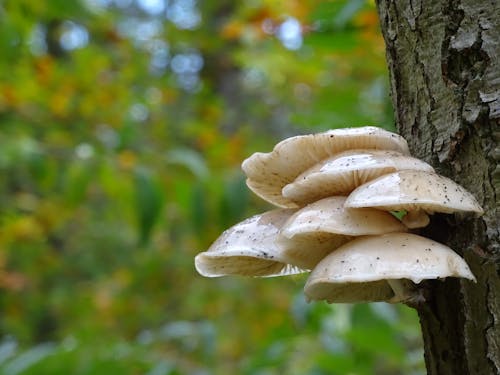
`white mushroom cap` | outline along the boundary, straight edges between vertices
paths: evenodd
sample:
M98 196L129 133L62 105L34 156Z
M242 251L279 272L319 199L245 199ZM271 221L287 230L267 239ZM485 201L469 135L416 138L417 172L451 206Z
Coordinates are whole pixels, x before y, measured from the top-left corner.
M280 207L298 207L295 203L289 199L282 196L282 188L293 181L301 173L320 161L340 152L350 149L379 149L392 150L410 155L405 139L400 136L380 128L370 127L335 129L322 133L292 137L284 140L276 145L271 153L255 153L242 163L242 168L247 177L247 185L252 191L265 200Z
M384 235L361 237L342 246L323 259L310 274L304 289L307 298L311 300L325 300L329 302L344 302L348 303L378 301L400 302L412 297L407 295L401 295L397 288L393 289L391 285L396 281L401 287L406 279L418 284L425 279L436 279L450 277L461 277L475 281L475 277L464 260L447 246L417 235L408 233L393 233Z
M291 216L282 228L276 242L278 246L283 247L283 255L287 262L303 269L311 269L328 254L340 246L349 241L355 236L406 231L406 227L398 220L389 213L374 209L350 209L344 207L345 197L329 197L310 204L299 210Z
M290 199L300 205L306 204L328 196L339 195L347 195L360 185L380 176L386 174L400 170L421 170L434 173L433 167L423 161L394 151L384 150L349 150L321 161L301 174L291 183L285 186L282 191L283 196Z
M474 212L482 215L483 210L472 194L450 179L436 174L423 171L412 171L406 170L385 175L360 186L349 195L345 203L346 207L372 207L384 210L404 210L408 211L419 210L424 210L429 213L438 212L448 213L459 212Z
M281 227L296 210L287 209L277 209L260 215L256 215L237 224L225 231L210 247L207 251L199 254L195 257L195 267L202 276L215 277L226 275L267 276L276 276L300 273L304 271L284 262L280 249L275 244L275 240Z

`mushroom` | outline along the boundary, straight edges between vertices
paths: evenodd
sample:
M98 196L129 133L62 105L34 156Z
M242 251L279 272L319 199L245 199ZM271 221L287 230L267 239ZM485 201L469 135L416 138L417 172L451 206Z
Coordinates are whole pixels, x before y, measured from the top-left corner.
M345 243L352 240L355 236L406 231L406 227L398 220L390 214L376 209L351 209L343 207L346 197L329 197L310 204L294 213L283 226L276 241L277 245L283 249L282 254L285 261L302 269L312 269L328 254Z
M434 172L433 168L425 162L410 156L405 155L395 151L383 150L348 150L321 161L302 173L291 183L285 186L282 190L283 196L300 205L306 204L328 196L341 195L347 195L360 185L380 176L400 170L420 170Z
M304 272L296 267L286 263L281 253L281 249L275 245L275 240L281 227L295 211L290 209L276 209L247 219L226 230L210 247L207 251L199 254L195 257L195 267L202 276L215 277L226 275L269 276L289 275Z
M448 178L437 175L431 166L410 156L406 142L402 137L379 128L365 127L332 130L324 133L293 137L278 143L270 153L256 153L243 162L242 167L247 176L247 186L262 198L282 208L254 216L228 229L204 252L195 257L195 267L200 274L211 277L226 275L271 276L295 274L313 268L304 290L308 300L326 300L330 302L360 302L379 301L417 303L422 300L421 290L416 285L423 280L450 277L462 277L475 281L474 276L463 259L449 248L432 240L406 232L407 228L426 226L429 221L428 213L474 212L480 214L484 211L471 194ZM400 222L386 210L406 213ZM350 193L348 197L338 196Z
M435 212L449 213L458 212L474 212L482 215L483 210L472 194L450 179L430 172L405 170L387 174L358 187L348 196L344 206L353 208L370 207L388 211L406 210L408 214L401 219L410 228L422 227L428 224L429 220L426 213L431 214Z
M330 303L346 303L379 301L417 303L422 299L415 285L426 279L439 279L449 277L460 277L475 281L475 277L464 260L450 248L434 241L411 233L392 233L383 235L361 237L345 244L324 258L312 271L306 283L304 290L308 300L325 300Z
M368 126L368 127L336 129L321 133L291 137L277 144L271 153L255 153L242 163L242 168L247 176L247 185L252 191L265 200L277 206L285 208L294 208L298 205L281 194L284 186L294 181L297 176L320 161L343 151L351 149L375 149L392 150L409 155L409 151L406 141L400 136L380 128Z

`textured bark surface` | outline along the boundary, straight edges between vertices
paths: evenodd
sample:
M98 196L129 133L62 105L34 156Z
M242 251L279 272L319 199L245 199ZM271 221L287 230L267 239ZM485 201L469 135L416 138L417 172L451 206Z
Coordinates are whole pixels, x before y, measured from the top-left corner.
M474 194L485 210L484 216L480 218L434 215L431 224L424 234L448 245L464 256L477 278L477 284L455 279L431 282L425 285L428 302L418 308L423 332L428 373L441 375L480 374L500 374L500 220L499 216L500 184L500 0L408 0L404 1L378 0L378 6L390 73L392 98L399 132L408 140L412 154L431 163L438 172L455 180Z

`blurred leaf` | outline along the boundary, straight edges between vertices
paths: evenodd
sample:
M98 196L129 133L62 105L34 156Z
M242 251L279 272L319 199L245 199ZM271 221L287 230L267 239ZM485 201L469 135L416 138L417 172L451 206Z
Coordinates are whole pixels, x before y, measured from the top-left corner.
M149 243L152 231L160 216L162 210L164 199L164 194L157 181L147 169L139 167L135 171L134 176L136 208L136 212L139 229L139 244L143 246Z
M22 354L11 360L4 366L3 373L6 375L16 375L25 372L42 360L53 353L55 349L54 344L41 344L36 346L31 349L24 352Z
M334 49L338 52L349 52L358 47L357 35L353 32L335 31L329 31L327 32L321 32L308 35L305 39L305 44L313 48L318 49L329 50Z
M207 193L204 184L200 182L196 182L191 188L191 197L190 201L191 209L191 215L193 227L194 231L201 236L205 230L207 225L207 221L210 220L208 216L208 210L206 201L207 199Z
M5 338L0 344L0 364L2 364L16 353L16 350L18 346L17 342L15 341L11 338Z
M95 176L93 169L90 163L81 162L79 163L75 163L69 167L65 175L66 180L65 184L66 190L66 198L69 204L74 205L84 201L87 190L90 183Z
M191 173L201 181L205 180L209 175L209 171L204 160L200 154L193 150L185 148L179 148L168 151L166 155L166 159L169 164L177 164L183 166L188 169Z
M230 177L225 183L221 193L220 212L221 224L224 228L235 224L243 219L244 215L247 211L249 192L245 182L246 178L242 174L238 174Z
M359 10L366 4L366 0L348 0L345 4L341 9L335 16L333 20L333 24L334 24L336 28L341 29L345 27L347 23L351 21Z
M376 353L376 348L384 348L384 355L389 356L395 359L402 357L404 353L401 346L393 332L391 332L389 323L383 320L378 316L372 313L373 311L368 304L356 304L353 309L353 329L345 334L354 346L355 344L357 350L362 350L371 353Z

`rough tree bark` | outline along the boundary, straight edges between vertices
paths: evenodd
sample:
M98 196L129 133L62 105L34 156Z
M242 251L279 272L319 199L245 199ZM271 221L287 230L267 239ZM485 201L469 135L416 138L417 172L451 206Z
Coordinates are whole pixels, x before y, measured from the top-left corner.
M496 0L377 0L382 30L386 45L386 55L390 72L391 92L398 130L408 141L413 154L431 163L439 173L446 175L464 186L476 196L486 212L480 219L435 215L425 234L448 245L464 256L477 278L477 283L454 279L430 282L426 285L427 302L418 308L425 345L425 356L428 373L433 375L500 374L500 222L499 213L500 191L500 2Z

